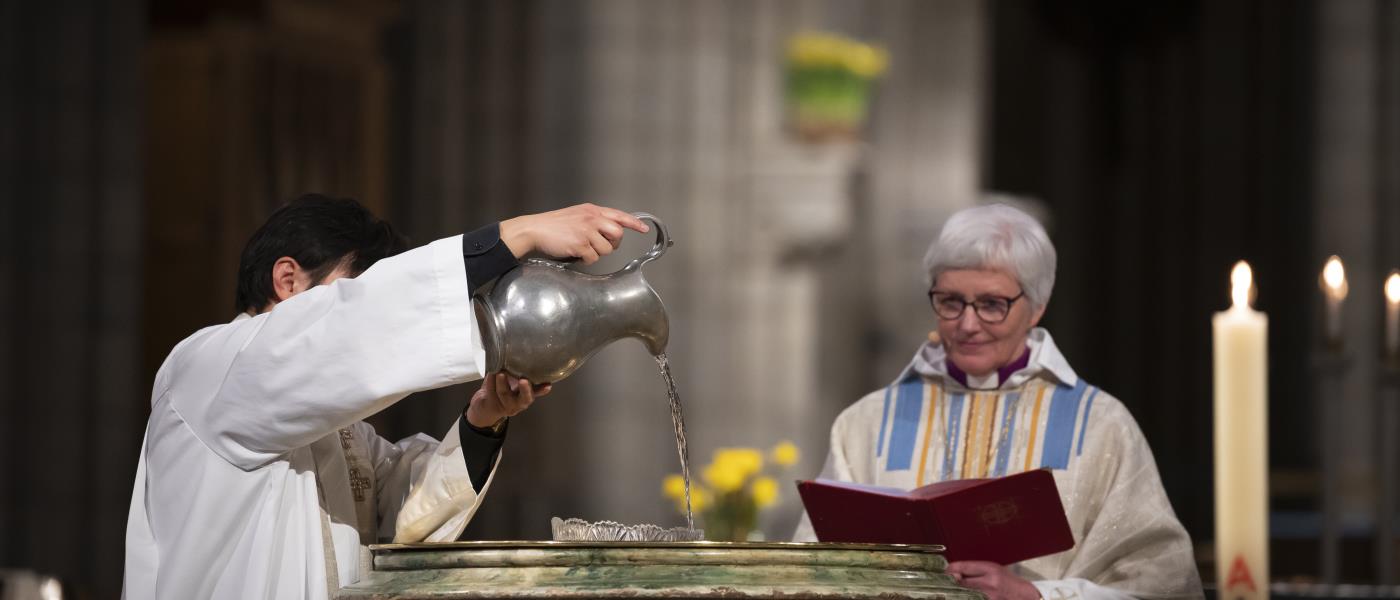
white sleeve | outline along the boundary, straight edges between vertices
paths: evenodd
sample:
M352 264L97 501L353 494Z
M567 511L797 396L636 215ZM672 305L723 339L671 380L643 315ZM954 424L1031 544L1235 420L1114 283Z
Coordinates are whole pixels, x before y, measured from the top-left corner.
M1030 582L1038 589L1042 599L1049 600L1065 599L1088 600L1132 600L1133 596L1118 590L1098 585L1083 579L1075 578L1070 579L1034 581Z
M1082 533L1076 533L1076 546L1072 551L1047 557L1040 564L1054 564L1055 559L1065 561L1059 568L1037 570L1046 576L1068 581L1092 581L1102 589L1112 589L1126 597L1163 599L1204 598L1189 536L1178 520L1163 487L1150 448L1128 411L1115 399L1102 392L1093 405L1083 461L1077 468L1077 480L1068 492L1076 496L1080 504L1071 510L1091 512Z
M819 478L851 482L856 482L845 453L843 444L845 428L844 424L845 412L833 424L830 436L830 449ZM804 510L801 515L797 527L792 536L792 542L814 542L818 540L808 514Z
M471 305L459 235L379 261L360 276L309 289L250 319L239 319L196 340L179 353L172 398L174 407L207 446L240 468L251 469L385 408L410 393L479 379L485 361Z
M126 529L124 574L122 592L122 599L153 598L156 594L156 578L159 562L159 549L148 518L146 496L146 432L143 436L143 441L139 457Z
M439 442L424 434L418 434L392 444L375 434L372 427L365 423L358 424L365 439L370 440L370 459L374 465L376 475L379 522L378 538L399 543L427 541L432 542L454 541L458 538L477 509L492 480L489 476L479 493L474 487L469 476L460 442L459 418Z

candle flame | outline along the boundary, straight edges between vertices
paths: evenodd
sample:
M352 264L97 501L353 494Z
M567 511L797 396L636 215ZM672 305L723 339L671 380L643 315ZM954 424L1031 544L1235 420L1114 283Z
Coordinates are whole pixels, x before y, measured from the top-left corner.
M1386 299L1391 303L1400 303L1400 270L1394 270L1388 277L1384 287Z
M1248 307L1253 286L1251 269L1245 261L1241 260L1234 267L1231 273L1232 293L1232 298L1234 306L1239 307Z
M1339 257L1334 255L1329 258L1324 267L1322 274L1322 280L1325 291L1331 296L1339 300L1344 298L1347 295L1348 287L1342 262Z

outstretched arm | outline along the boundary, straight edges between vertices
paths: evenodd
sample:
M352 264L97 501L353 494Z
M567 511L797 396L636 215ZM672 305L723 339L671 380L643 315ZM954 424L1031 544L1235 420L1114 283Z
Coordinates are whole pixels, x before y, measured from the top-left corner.
M439 241L381 261L357 277L311 288L281 302L268 312L215 329L187 345L198 350L171 355L177 363L185 363L172 384L174 406L206 445L240 468L253 468L385 408L410 393L469 381L481 377L484 355L469 298L471 289L465 255L469 250L460 236ZM500 239L516 257L536 251L558 257L575 256L588 261L612 251L624 228L646 231L646 226L628 213L592 205L578 206L509 220L500 224Z

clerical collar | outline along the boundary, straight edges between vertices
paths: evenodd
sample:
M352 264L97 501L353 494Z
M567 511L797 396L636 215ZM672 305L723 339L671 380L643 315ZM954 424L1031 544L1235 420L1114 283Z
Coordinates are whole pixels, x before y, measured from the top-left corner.
M1078 383L1078 377L1055 345L1051 335L1044 328L1036 327L1031 330L1025 342L1029 349L1029 361L1023 368L1004 377L998 374L997 388L1019 387L1032 377L1047 376L1060 385L1072 387ZM949 375L947 355L941 343L926 340L915 353L910 362L894 381L899 382L916 375L928 378L947 378L949 385L960 384Z
M965 387L972 389L980 389L995 388L1008 379L1011 375L1028 366L1032 350L1027 345L1017 360L997 370L994 377L984 378L970 382L970 376L954 364L953 360L945 360L945 364L948 375Z

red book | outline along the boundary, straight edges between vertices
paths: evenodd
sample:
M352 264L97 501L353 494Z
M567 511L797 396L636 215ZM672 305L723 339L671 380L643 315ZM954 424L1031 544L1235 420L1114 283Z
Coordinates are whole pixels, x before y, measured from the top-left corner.
M971 560L990 561L1005 565L1073 548L1074 540L1051 472L1040 469L997 478L954 480L927 485L910 491L819 479L798 482L798 489L819 541L823 542L944 545L948 561Z

